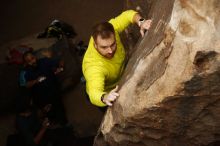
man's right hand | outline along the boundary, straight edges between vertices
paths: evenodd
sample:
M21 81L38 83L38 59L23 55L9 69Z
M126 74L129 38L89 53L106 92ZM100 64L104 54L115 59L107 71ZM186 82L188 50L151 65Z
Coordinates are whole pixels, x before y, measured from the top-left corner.
M104 95L104 97L102 99L103 103L104 103L109 106L112 106L112 102L114 102L117 98L118 96L119 98L119 93L117 93L118 88L118 84L116 87L117 88L115 88L108 93L109 94Z
M42 123L42 127L47 128L50 126L50 122L48 118L45 118Z
M44 81L46 78L45 76L41 76L39 77L38 77L37 81L40 82Z
M40 83L46 79L46 77L45 76L42 76L38 77L38 78L27 82L26 85L27 88L31 88L32 87L36 84Z

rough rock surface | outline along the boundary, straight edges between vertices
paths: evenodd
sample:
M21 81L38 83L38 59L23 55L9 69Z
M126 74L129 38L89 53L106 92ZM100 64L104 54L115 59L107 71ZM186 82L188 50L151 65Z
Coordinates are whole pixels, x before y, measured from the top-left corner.
M146 7L150 8L148 17L153 19L153 23L152 27L142 40L140 40L134 49L124 74L120 83L119 98L112 107L108 109L94 143L95 146L156 146L186 146L209 145L214 142L220 140L220 42L220 0L214 0L205 1L195 0L171 0L167 1L157 0L151 1L143 0L138 2L140 10L144 10ZM146 6L150 2L151 6Z

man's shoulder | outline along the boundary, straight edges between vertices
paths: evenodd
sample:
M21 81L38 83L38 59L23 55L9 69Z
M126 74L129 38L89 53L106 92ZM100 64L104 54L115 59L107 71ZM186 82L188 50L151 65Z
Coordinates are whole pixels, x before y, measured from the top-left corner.
M85 55L83 61L83 72L88 72L86 73L91 72L103 72L103 71L105 68L105 64L103 60L97 57L97 58L94 56L89 55Z
M83 64L87 63L91 63L94 64L102 62L103 59L102 58L98 52L96 50L93 43L91 42L90 42L88 47L84 55L83 60Z
M52 61L52 58L44 57L39 59L38 58L37 63L38 65L47 64Z
M20 69L20 73L23 73L32 72L34 67L33 67L29 65L25 66L24 66Z
M86 66L90 67L99 66L103 66L104 65L104 61L98 57L93 56L89 55L85 55L83 61L83 65Z

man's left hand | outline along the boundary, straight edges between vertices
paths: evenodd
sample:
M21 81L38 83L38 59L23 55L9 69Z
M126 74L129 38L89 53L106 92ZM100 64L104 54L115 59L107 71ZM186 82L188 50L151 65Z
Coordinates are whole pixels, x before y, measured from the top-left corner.
M64 68L63 67L59 67L59 69L58 67L54 73L55 75L58 74L64 70Z
M143 37L146 31L149 30L150 26L151 27L152 20L150 18L149 20L145 20L140 26L140 32L142 37Z

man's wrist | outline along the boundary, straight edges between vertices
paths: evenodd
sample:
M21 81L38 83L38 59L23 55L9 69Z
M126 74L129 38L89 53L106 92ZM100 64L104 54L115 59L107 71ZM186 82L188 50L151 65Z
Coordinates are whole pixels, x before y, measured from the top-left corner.
M39 80L37 78L35 81L34 79L34 84L35 84L39 83Z
M101 97L101 101L105 104L104 99L105 94L104 93Z
M141 27L141 26L145 21L145 19L144 18L140 18L138 21L138 26Z

